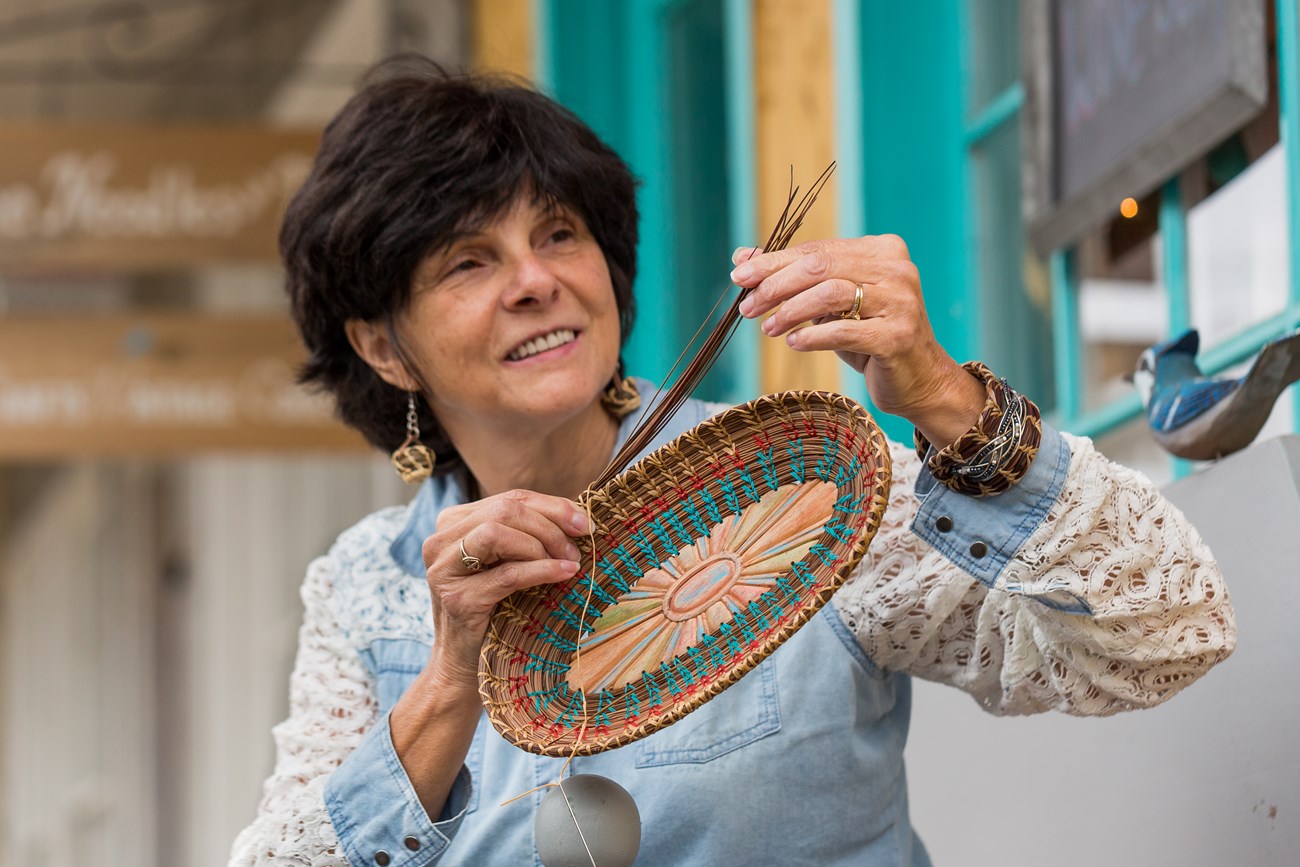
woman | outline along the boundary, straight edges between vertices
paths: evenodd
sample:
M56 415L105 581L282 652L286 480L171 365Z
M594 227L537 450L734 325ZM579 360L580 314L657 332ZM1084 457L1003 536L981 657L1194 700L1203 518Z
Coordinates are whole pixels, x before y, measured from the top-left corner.
M381 510L350 530L309 570L290 718L275 730L279 756L257 819L234 844L235 864L533 864L533 813L543 793L498 804L557 777L563 760L534 757L504 742L485 721L477 689L477 659L492 608L512 591L572 577L588 518L572 501L604 467L630 428L628 393L618 355L633 321L636 227L633 178L622 161L573 116L541 95L512 85L408 69L391 72L360 91L327 128L314 169L287 212L282 241L293 310L312 355L303 376L334 393L341 416L386 452L400 448L411 431L436 454L436 467L409 507ZM909 823L902 762L912 674L958 685L996 713L1105 713L1162 702L1232 651L1235 633L1227 595L1209 551L1183 517L1140 475L1104 460L1089 443L1037 426L1037 410L977 365L959 366L938 346L926 318L917 271L897 237L808 242L786 252L737 251L732 280L754 290L742 312L799 351L834 351L861 373L877 406L914 422L926 459L897 444L891 505L871 551L829 606L743 680L680 722L629 747L575 760L569 771L604 774L631 790L645 826L639 864L927 864ZM660 438L665 442L721 408L689 401ZM970 457L994 439L1003 418L1003 445Z

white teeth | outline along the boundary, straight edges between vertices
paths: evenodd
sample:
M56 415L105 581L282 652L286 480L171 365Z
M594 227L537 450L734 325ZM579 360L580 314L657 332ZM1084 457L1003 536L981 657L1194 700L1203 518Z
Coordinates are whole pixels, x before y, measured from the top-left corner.
M508 355L508 360L515 361L522 360L546 350L555 348L573 341L577 337L572 329L559 329L548 334L527 341Z

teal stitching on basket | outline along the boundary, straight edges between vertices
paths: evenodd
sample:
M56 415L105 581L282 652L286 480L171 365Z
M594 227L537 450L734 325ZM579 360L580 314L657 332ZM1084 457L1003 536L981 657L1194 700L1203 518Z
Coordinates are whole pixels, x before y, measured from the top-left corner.
M647 671L643 676L642 680L646 687L646 697L652 706L662 704L662 694L658 687Z
M551 701L556 699L561 691L559 683L545 690L530 691L526 695L534 700L534 712L540 714Z
M759 631L765 632L770 628L772 624L767 614L762 610L762 606L758 605L757 601L751 601L746 609L751 620Z
M726 660L726 656L724 651L713 634L705 634L702 644L705 650L709 655L710 664L715 668L720 667Z
M602 689L600 693L597 709L592 721L595 726L608 726L610 723L610 706L614 702L614 697L608 690Z
M775 620L779 620L785 613L785 609L780 595L777 590L770 590L763 593L758 600L765 602L772 616ZM780 577L777 582L779 587L781 584Z
M734 484L728 475L718 479L719 486L722 491L724 499L731 514L739 513L742 509Z
M675 657L671 663L679 679L683 680L689 686L694 686L696 678L690 667L686 666L681 660L680 657Z
M861 514L863 510L861 507L866 498L865 494L854 494L850 492L840 495L837 499L833 507L833 511L851 515Z
M661 664L660 668L663 673L663 677L671 695L676 699L684 690L684 686L675 679L673 669L670 662Z
M760 451L755 455L761 467L764 481L770 490L775 491L779 486L779 480L775 465L773 454L773 449L770 448L765 451Z
M568 702L564 711L556 720L557 724L570 729L574 727L577 711L581 709L584 703L582 692L578 691L571 694Z
M570 666L566 663L541 658L534 654L528 654L530 660L524 667L524 672L532 672L534 671L563 676L568 673Z
M835 520L830 520L824 527L825 531L838 541L842 543L848 543L853 538L853 532L842 522Z
M638 580L644 576L644 572L636 561L627 550L625 546L620 544L611 551L635 577L634 580Z
M628 592L630 588L630 584L616 565L606 557L597 564L597 568L604 574L611 585L618 593L623 594Z
M741 486L745 494L755 503L759 501L761 496L758 491L754 481L747 467L736 468L736 473L740 476Z
M804 483L806 476L806 469L803 452L803 442L801 438L797 438L787 444L786 449L791 458L790 473L794 482L799 483Z
M830 549L823 543L819 542L811 546L809 553L818 557L825 566L835 566L838 560Z
M661 516L660 518L650 522L647 525L659 540L665 549L665 558L673 556L677 554L681 546L679 542L670 536Z
M776 578L777 587L783 595L786 603L791 605L793 608L797 608L800 598L798 591L796 590L786 574L782 574Z
M695 529L697 534L702 536L708 534L710 530L709 525L705 523L701 515L697 506L689 499L683 501L682 505L687 515Z
M711 492L707 489L702 489L699 493L700 498L707 514L712 523L716 524L722 522L722 516L721 511L713 497Z
M835 484L841 488L851 483L859 477L862 467L860 456L855 454L847 465L842 465L836 469L835 476Z
M747 645L752 643L757 639L750 619L746 614L739 614L735 617L733 622L737 624L743 641Z
M719 631L719 636L726 642L727 648L736 654L742 652L742 648L731 627L731 622L721 624Z
M677 534L680 540L676 546L679 551L681 547L692 545L695 540L693 539L683 523L680 516L674 511L669 510L664 517L670 526Z
M628 687L624 692L627 703L627 709L625 713L625 721L633 717L639 717L640 713L640 699L635 687Z
M591 630L591 624L581 619L582 599L576 610L567 608L562 605L557 605L552 614L581 635ZM587 616L591 617L598 612L589 612Z
M835 467L835 463L838 456L839 446L838 442L827 437L822 437L826 449L818 461L814 470L815 475L822 481L830 481L831 474Z
M638 530L630 536L631 541L635 544L647 561L653 563L660 561L650 541L642 531Z
M577 649L577 643L558 634L548 626L539 631L538 638L544 641L549 645L558 649L563 652L571 653Z
M698 672L704 669L706 665L706 661L704 657L704 652L700 649L699 645L692 645L687 651L690 661L690 666L694 671Z
M589 587L593 601L598 601L606 606L616 604L617 598L611 594L592 579L590 575L584 575L576 586L584 590ZM584 606L588 607L585 602L585 595L584 598Z
M806 588L811 589L816 585L816 576L803 560L795 563L791 567L791 572Z

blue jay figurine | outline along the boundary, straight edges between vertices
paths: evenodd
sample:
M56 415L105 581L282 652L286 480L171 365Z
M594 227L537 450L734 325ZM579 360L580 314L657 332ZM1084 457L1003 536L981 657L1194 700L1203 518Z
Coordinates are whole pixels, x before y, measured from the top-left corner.
M1158 443L1176 456L1194 460L1212 460L1249 446L1265 423L1280 393L1300 377L1300 330L1281 337L1265 345L1242 378L1209 378L1202 375L1194 360L1199 348L1199 333L1193 328L1174 340L1149 348L1141 355L1132 378L1146 408L1146 418Z

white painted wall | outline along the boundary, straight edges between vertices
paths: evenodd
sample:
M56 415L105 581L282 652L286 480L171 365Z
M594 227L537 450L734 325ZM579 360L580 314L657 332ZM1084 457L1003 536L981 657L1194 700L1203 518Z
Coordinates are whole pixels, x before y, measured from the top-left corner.
M154 865L155 736L150 709L154 706L153 583L157 571L149 511L153 474L144 467L79 464L48 471L6 540L0 559L0 655L5 695L0 707L3 759L3 814L0 818L0 864L36 867L82 867L86 865Z
M1236 653L1200 681L1162 707L1101 719L1079 719L1058 715L995 719L958 691L926 683L916 684L913 728L907 751L913 818L938 867L997 867L1045 864L1064 867L1104 864L1119 867L1293 867L1300 862L1300 693L1296 668L1300 653L1300 436L1264 441L1166 489L1210 543L1227 580L1241 635Z

